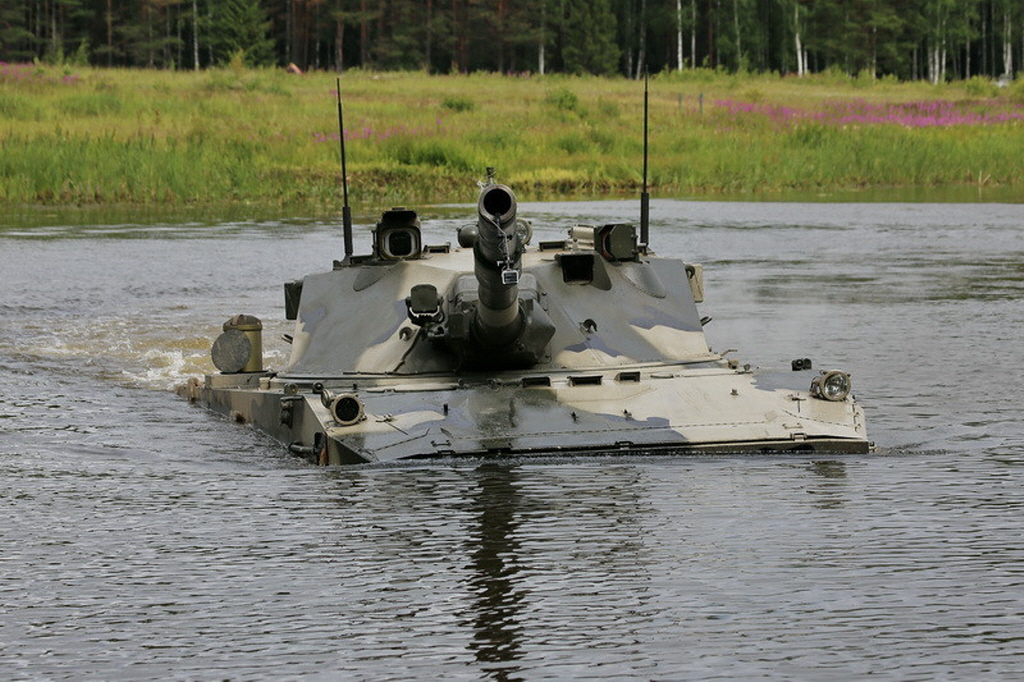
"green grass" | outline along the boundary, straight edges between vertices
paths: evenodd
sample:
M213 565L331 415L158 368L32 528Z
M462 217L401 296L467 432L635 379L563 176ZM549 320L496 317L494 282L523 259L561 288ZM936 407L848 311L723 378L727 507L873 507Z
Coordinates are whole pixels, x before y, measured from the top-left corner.
M25 66L19 71L0 71L0 204L91 205L117 204L191 206L236 204L318 211L338 206L340 191L334 74L288 75L281 71L230 69L200 72L83 69L70 74ZM1021 87L1001 91L981 80L938 86L847 78L834 73L802 79L695 72L654 76L650 96L650 187L656 197L890 187L951 187L980 183L1013 187L1024 184L1023 121L943 127L908 127L892 124L842 126L806 121L785 124L759 113L736 115L715 104L721 100L818 112L829 101L904 102L943 100L991 108L1019 106ZM350 195L353 201L375 204L474 200L475 183L488 165L525 200L632 195L641 185L642 90L636 81L590 77L427 76L423 74L347 72L343 80Z

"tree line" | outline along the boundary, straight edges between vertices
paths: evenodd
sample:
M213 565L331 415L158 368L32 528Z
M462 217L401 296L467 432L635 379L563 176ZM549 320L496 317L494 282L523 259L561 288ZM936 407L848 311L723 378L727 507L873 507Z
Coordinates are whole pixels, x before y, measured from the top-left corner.
M957 78L1011 76L1024 60L1024 3L1020 0L0 0L0 61L39 61L103 66L200 69L239 60L259 66L296 64L300 69L419 69L437 73L502 72L619 74L636 78L641 73L695 68L804 74L829 70L937 82Z

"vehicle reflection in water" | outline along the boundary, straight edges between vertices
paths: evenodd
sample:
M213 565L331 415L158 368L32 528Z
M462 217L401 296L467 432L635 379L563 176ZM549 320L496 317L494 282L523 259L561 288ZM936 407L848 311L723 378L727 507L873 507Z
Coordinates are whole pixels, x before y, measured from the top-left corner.
M823 509L836 509L842 507L846 500L844 493L844 489L847 477L846 465L843 461L829 460L812 461L807 467L808 471L822 479L817 486L809 487L808 493L814 495L817 506Z
M482 464L468 476L475 485L467 509L473 517L468 528L465 551L468 556L468 586L473 614L470 621L474 634L471 646L483 670L499 680L508 679L517 670L507 665L520 659L522 630L520 619L524 594L516 579L519 568L520 544L516 537L522 500L517 485L515 469L498 464Z

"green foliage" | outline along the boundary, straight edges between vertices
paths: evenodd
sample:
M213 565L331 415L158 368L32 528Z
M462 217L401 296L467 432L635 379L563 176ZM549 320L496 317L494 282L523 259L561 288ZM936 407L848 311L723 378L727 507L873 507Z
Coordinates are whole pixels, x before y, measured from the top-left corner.
M454 112L468 112L473 111L476 107L475 103L471 98L464 96L447 96L442 100L441 107L446 110Z
M813 80L840 85L847 85L852 83L852 79L849 73L843 70L841 66L837 64L833 64L828 66L825 70L815 75Z
M787 133L785 143L788 148L805 149L823 149L835 144L835 137L841 133L837 128L816 123L796 126Z
M513 126L506 125L499 128L489 128L477 131L469 136L470 143L483 154L492 155L496 152L504 152L510 150L518 150L524 148L527 143L524 138L523 131Z
M471 173L478 165L468 152L460 145L452 143L442 143L434 139L421 140L406 138L396 138L389 144L385 145L385 155L404 166L423 166L446 169L461 173Z
M609 0L565 0L564 43L562 49L562 55L566 72L574 74L584 74L611 75L617 71L620 49L615 43L615 19L610 7Z
M609 154L618 150L619 146L620 138L602 127L588 126L586 130L586 137L593 148L603 154Z
M600 98L597 103L597 109L601 116L610 119L617 119L620 115L620 107L616 102Z
M55 69L28 67L0 73L0 119L12 124L0 127L0 203L101 203L164 204L245 202L266 207L290 204L298 211L336 205L338 176L337 126L333 74L288 75L279 70L219 69L196 74L133 70L83 70L66 79ZM498 167L500 180L513 185L522 199L633 194L640 183L642 87L636 81L593 77L523 78L486 75L431 77L423 74L352 72L344 78L347 147L352 197L373 207L419 201L473 201L475 181L489 164ZM956 86L887 83L881 79L868 89L824 80L722 74L710 80L692 81L661 73L650 84L650 175L652 192L660 196L878 186L976 184L981 170L989 184L1024 185L1024 169L1018 161L1024 129L1019 122L915 128L905 123L833 123L783 117L786 110L820 112L836 100L862 106L949 98L963 109ZM1012 97L1024 105L1024 88L1019 81L993 99L971 100L970 111L1011 110ZM473 102L471 111L444 106L445 102Z
M61 65L65 63L65 57L62 43L55 41L51 41L44 52L41 61L42 63L53 66L56 65Z
M687 69L681 71L675 70L665 71L651 77L664 81L683 84L694 83L700 84L702 83L706 84L720 82L725 73L724 69L715 69L703 67Z
M741 97L745 101L753 103L759 103L765 101L765 94L760 88L749 88L741 93Z
M41 111L38 105L28 97L20 94L0 91L0 118L12 120L24 121L36 119L40 115Z
M236 60L229 64L229 68L219 69L211 69L206 72L203 86L207 91L216 92L260 93L286 96L291 93L286 84L282 81L280 73L262 70L251 70L244 67L241 63L244 59L244 55L240 52L235 55Z
M75 52L69 62L70 66L83 67L89 65L89 43L87 38L83 38L80 42Z
M862 68L857 74L855 78L852 80L852 84L858 87L870 87L876 84L876 81L874 69Z
M35 36L29 28L29 18L24 10L16 5L20 3L8 2L0 3L0 60L12 62L24 62L31 61L34 56L38 56Z
M553 146L557 151L572 155L587 153L591 150L591 146L588 140L579 132L573 131L560 136L554 140Z
M92 93L73 93L63 98L56 103L58 110L70 116L83 117L94 117L112 115L120 113L123 107L121 99L114 93L100 91Z
M275 60L274 42L268 35L271 27L271 23L259 0L224 0L221 10L211 28L209 38L222 62L226 62L234 69L244 66L260 66L272 64Z
M1006 89L1006 97L1011 101L1019 104L1024 105L1024 78L1018 78L1009 85Z
M975 76L970 79L963 82L963 86L968 95L976 97L993 97L997 95L999 90L997 86L989 79L981 76Z
M559 111L567 112L581 115L585 112L581 107L579 97L573 92L565 87L561 87L548 92L545 99L546 103Z

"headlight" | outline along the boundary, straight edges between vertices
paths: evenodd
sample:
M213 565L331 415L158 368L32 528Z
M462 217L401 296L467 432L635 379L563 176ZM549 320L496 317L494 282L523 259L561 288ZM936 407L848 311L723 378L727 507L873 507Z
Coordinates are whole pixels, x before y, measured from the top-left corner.
M361 421L365 418L364 406L357 396L349 393L337 395L330 402L329 408L336 422L341 426L351 426Z
M837 370L823 371L811 381L810 393L818 398L831 401L844 401L851 391L851 382L849 373Z

